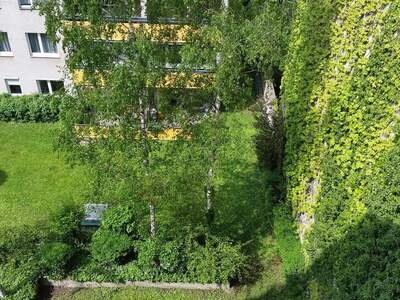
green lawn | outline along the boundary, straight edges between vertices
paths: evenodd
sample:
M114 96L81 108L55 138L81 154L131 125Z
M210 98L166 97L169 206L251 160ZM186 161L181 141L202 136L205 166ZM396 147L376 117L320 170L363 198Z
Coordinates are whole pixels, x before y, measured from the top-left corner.
M54 131L57 125L51 124L30 124L0 123L0 227L9 226L20 226L34 223L40 221L46 221L50 215L58 210L64 205L70 203L80 203L84 201L83 193L85 186L84 174L82 169L73 169L67 166L62 157L58 157L57 153L53 151Z

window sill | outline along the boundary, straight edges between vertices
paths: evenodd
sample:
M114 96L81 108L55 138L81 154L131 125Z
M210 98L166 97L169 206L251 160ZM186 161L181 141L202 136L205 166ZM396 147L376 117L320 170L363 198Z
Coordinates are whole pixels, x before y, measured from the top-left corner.
M33 7L30 5L20 5L20 10L33 10Z
M33 58L49 58L58 59L60 58L60 54L56 53L34 53L30 56Z
M14 57L13 52L0 52L0 57L13 57L13 55Z

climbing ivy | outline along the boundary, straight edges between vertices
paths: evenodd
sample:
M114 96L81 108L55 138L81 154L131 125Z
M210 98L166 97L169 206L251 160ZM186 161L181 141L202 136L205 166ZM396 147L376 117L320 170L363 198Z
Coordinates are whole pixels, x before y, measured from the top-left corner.
M326 299L338 298L364 299L378 295L383 299L395 298L399 296L395 281L389 279L398 276L396 269L400 260L396 235L386 233L398 231L400 194L398 189L400 164L398 156L400 148L398 133L400 113L399 87L400 53L400 34L399 29L400 3L386 0L324 1L303 1L297 2L296 17L294 21L282 85L286 135L285 162L284 170L287 183L287 198L291 203L309 268L310 282L319 284L311 290L311 294L316 292Z
M345 239L349 230L371 216L396 224L399 219L399 194L395 187L396 176L387 176L383 170L390 170L391 164L396 166L393 153L397 153L400 146L398 135L400 112L400 81L398 75L400 71L400 34L399 29L400 3L386 0L324 1L303 1L298 3L282 86L286 128L285 172L287 181L288 200L292 203L294 214L298 221L300 235L310 265L330 247Z

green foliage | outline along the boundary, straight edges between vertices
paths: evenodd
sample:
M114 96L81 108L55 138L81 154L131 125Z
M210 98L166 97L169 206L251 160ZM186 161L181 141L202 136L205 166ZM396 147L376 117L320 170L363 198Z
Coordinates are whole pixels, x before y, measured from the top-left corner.
M132 241L128 235L126 234L108 231L106 230L98 230L93 236L91 246L91 254L94 260L101 264L107 264L115 262L120 259L126 256L132 250Z
M43 238L40 228L24 228L21 230L1 230L0 235L0 286L3 291L13 299L33 299L35 295L37 280L41 273L41 268L37 259L36 258L37 244L40 243Z
M60 100L57 96L41 95L17 96L13 96L6 94L0 95L0 121L8 121L31 122L54 122L58 120L60 105Z
M118 233L124 233L130 236L134 237L138 237L139 233L139 226L140 222L138 222L139 216L143 216L143 207L140 212L140 208L138 205L134 207L120 206L114 207L108 210L103 217L102 224L102 229L112 231Z
M110 230L110 221L112 220L114 230L122 227L115 227L115 212L125 212L124 215L129 215L128 211L132 211L132 208L124 207L119 207L114 213L108 214L99 230L93 235L91 243L88 248L93 259L86 262L78 269L73 272L73 278L80 280L97 280L101 281L108 280L145 280L175 282L173 281L212 283L227 283L231 281L241 279L241 273L246 264L246 257L242 252L240 245L234 244L228 240L209 235L204 228L195 229L191 228L173 228L173 232L169 231L165 234L159 233L157 238L145 237L139 237L134 234L132 239L125 233ZM132 222L137 223L137 220Z
M180 254L183 246L181 241L176 240L174 241L170 241L166 242L160 250L159 255L159 260L160 268L167 273L172 274L180 272L181 270L183 258Z
M234 280L238 282L241 278L241 272L245 264L245 258L241 252L241 248L240 245L234 245L230 242L210 237L206 242L205 248L199 247L197 248L194 253L189 255L188 269L193 271L193 272L200 282L215 282L226 283Z
M67 244L59 242L50 242L41 245L38 250L39 264L43 267L42 272L44 272L49 278L53 279L62 278L65 274L65 267L72 255L73 251L71 246Z
M380 291L382 299L396 298L399 294L394 284L381 278L391 278L396 272L397 258L395 241L386 235L387 229L398 222L398 149L399 103L398 99L399 85L398 81L400 44L398 36L398 21L400 14L400 5L391 1L375 0L347 2L339 0L318 2L299 1L282 86L285 111L286 138L285 165L289 200L292 205L294 217L298 220L300 233L303 239L309 265L327 266L322 272L315 271L314 278L322 298L363 299L379 297L374 293ZM379 250L374 247L380 243ZM377 232L381 232L383 241Z
M77 206L73 205L68 205L70 206L65 206L52 217L49 224L52 233L60 240L64 241L69 244L73 244L77 242L77 238L79 237L80 233L80 223L84 216L83 213L83 209Z
M219 96L224 108L231 109L243 108L250 103L254 103L255 95L256 76L260 76L264 79L272 79L274 70L282 69L285 58L295 3L291 1L259 0L261 1L229 1L229 9L217 11L212 14L208 21L195 31L191 33L181 51L182 59L182 69L190 75L192 70L204 66L214 72L213 80L203 87Z
M40 224L36 224L22 227L2 227L0 230L0 288L12 299L35 299L38 285L39 279L44 277L61 278L65 275L67 266L71 257L76 251L71 244L66 244L71 242L71 225L66 223L65 232L60 229L62 225L56 223L72 219L69 211L65 210L65 215L59 214L56 219L45 226ZM48 225L52 223L55 229Z

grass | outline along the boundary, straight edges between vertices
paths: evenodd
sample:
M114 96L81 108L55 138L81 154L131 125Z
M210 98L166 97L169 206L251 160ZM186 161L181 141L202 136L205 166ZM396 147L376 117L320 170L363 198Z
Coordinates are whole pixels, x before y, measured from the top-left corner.
M84 201L83 194L85 187L84 173L82 169L76 168L72 169L66 165L62 157L58 156L53 150L54 130L57 126L53 124L37 124L27 123L23 124L9 123L0 123L0 227L11 226L21 226L44 222L54 213L64 205L71 203L80 203Z

